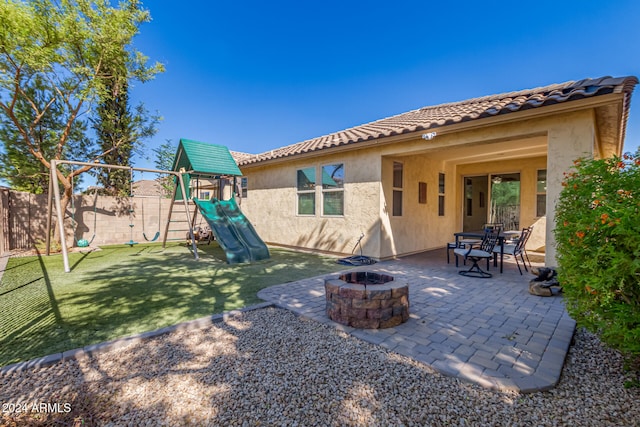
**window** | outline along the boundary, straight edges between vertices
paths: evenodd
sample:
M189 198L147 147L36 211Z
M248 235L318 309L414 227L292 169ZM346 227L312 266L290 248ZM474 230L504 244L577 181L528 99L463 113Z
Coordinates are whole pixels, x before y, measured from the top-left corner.
M199 199L202 200L210 200L210 191L201 191L200 194Z
M392 216L402 216L403 210L403 164L399 162L393 162L393 195Z
M537 180L536 197L537 201L536 206L536 216L541 217L546 215L546 201L547 179L547 173L546 169L537 171Z
M248 189L248 181L247 177L242 177L241 180L241 196L242 198L246 198L247 197Z
M419 183L418 190L419 188L418 197L418 203L421 204L426 204L427 202L427 186L426 182L419 182L418 185Z
M438 194L439 192L438 201L438 215L440 216L444 216L445 212L445 174L443 173L439 173L438 186Z
M327 165L322 167L322 185L323 215L337 215L339 216L344 214L344 165L341 163L337 164Z
M466 215L470 217L473 216L473 180L470 178L466 178L465 181L465 195L466 205L465 212L466 210Z
M297 187L298 209L298 215L315 215L315 196L316 172L314 167L311 167L303 169L297 170Z

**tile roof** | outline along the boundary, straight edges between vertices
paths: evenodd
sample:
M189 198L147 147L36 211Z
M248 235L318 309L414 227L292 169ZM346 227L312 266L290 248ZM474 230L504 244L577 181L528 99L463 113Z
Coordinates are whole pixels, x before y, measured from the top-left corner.
M133 195L136 196L158 196L156 197L164 196L166 192L158 181L154 180L138 180L133 183Z
M629 108L630 96L638 80L635 76L617 78L605 77L568 82L530 89L475 98L462 101L429 106L340 131L255 155L234 152L234 157L240 166L312 152L329 148L364 142L392 136L428 130L450 125L562 103L613 93L625 93L625 100L621 126L623 139Z
M239 164L245 160L247 160L255 156L254 154L247 153L230 150L230 152L234 160Z

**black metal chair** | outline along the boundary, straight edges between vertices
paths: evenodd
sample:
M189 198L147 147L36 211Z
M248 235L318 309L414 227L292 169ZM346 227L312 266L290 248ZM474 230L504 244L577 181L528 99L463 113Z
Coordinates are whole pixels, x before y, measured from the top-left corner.
M521 275L523 274L518 261L518 257L521 258L525 271L528 271L526 263L528 262L530 268L531 264L525 248L527 242L533 230L533 226L523 228L523 229L516 243L512 244L503 243L503 248L500 246L496 246L492 249L496 257L503 249L503 254L513 256L516 262L516 264ZM525 263L525 257L526 255L526 262Z
M485 223L483 226L483 231L485 231L485 232L490 230L497 229L499 234L503 229L504 231L504 223Z
M466 260L470 260L473 264L468 270L460 271L459 274L470 277L484 278L488 278L492 277L492 274L481 269L478 263L481 259L486 259L487 265L487 270L489 269L489 260L494 257L494 249L499 239L500 232L501 230L497 228L486 230L482 240L479 245L468 244L468 248L455 248L453 253L457 256L462 256L466 262Z
M470 244L480 244L481 240L470 239L466 239L465 242L457 241L452 242L448 242L446 247L447 253L447 264L451 263L450 262L450 252L458 248L466 248ZM497 230L499 234L504 228L504 223L485 223L483 226L482 231ZM458 260L457 255L455 259L456 263L456 267L458 267ZM466 262L463 263L466 265Z
M466 246L465 245L458 242L448 242L447 245L447 264L451 263L450 262L450 251L452 251L457 248L463 248ZM456 263L456 268L458 265L458 261L457 256L455 259Z

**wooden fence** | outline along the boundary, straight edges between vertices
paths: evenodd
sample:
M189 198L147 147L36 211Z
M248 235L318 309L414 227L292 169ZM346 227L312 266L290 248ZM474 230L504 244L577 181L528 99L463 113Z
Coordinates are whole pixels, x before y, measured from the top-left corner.
M8 252L25 250L33 248L38 237L45 237L46 215L46 209L47 203L45 195L37 195L28 193L18 192L2 188L0 195L0 216L2 223L2 236L0 246L0 250L3 254Z

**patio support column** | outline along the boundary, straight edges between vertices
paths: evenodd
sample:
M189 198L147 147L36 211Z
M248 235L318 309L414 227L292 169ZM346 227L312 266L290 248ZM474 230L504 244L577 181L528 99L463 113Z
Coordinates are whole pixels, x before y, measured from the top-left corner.
M547 178L546 203L546 211L547 217L545 234L546 238L545 263L548 266L557 266L556 253L556 244L553 231L555 227L555 208L562 188L563 174L569 171L578 157L594 156L594 149L596 142L594 118L590 109L567 115L549 128L548 133Z

